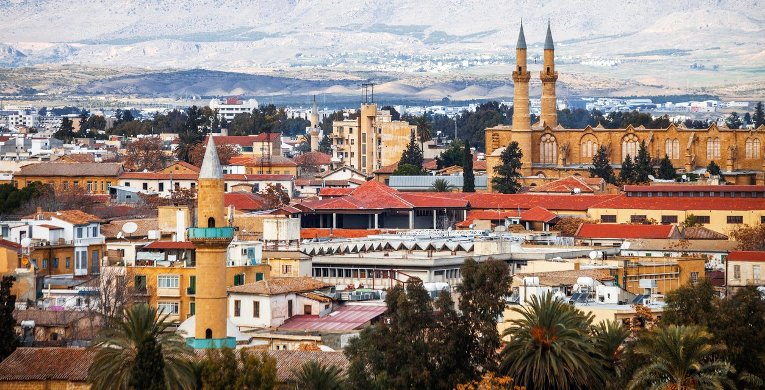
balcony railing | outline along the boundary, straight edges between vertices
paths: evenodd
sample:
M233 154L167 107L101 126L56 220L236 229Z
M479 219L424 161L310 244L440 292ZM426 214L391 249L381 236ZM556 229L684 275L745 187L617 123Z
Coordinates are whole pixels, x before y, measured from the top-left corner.
M193 287L187 287L186 292L188 296L192 296L195 295L195 288Z
M230 239L234 237L234 227L217 227L215 228L188 228L188 236L190 240L213 239Z

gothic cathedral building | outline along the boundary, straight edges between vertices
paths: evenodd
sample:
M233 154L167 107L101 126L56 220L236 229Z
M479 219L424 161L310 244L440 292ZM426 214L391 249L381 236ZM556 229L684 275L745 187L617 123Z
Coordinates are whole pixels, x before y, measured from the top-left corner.
M523 29L521 25L516 48L516 65L512 75L514 86L514 107L511 126L502 125L486 129L485 136L487 167L490 188L495 166L501 164L500 155L511 142L517 142L523 154L521 171L526 185L542 183L546 180L572 174L588 175L588 169L598 148L604 146L609 154L610 160L617 170L627 154L634 158L641 142L645 142L653 158L659 159L667 155L679 172L701 172L713 160L722 168L725 179L736 184L765 184L765 161L762 149L765 144L765 125L755 129L731 129L713 124L707 129L690 129L672 124L667 128L648 129L642 126L619 129L606 129L601 125L579 129L566 129L557 122L556 99L556 83L559 75L555 68L554 44L549 23L544 44L543 66L539 76L542 84L541 95L541 112L539 122L531 124L529 110L529 82L532 76L527 67L527 47Z

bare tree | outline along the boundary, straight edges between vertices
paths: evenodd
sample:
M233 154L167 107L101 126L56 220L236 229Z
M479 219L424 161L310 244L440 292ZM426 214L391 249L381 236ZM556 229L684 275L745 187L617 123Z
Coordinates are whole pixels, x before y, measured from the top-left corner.
M219 157L220 163L224 165L229 163L230 159L240 154L238 148L232 145L220 143L222 144L216 144L216 150ZM196 166L201 166L206 148L206 144L202 142L203 143L198 143L190 150L190 162Z
M124 162L125 169L131 171L141 171L145 170L154 171L164 168L167 158L163 151L163 144L161 139L157 137L144 137L132 142L126 147L127 153Z
M272 183L267 185L267 187L258 193L266 199L267 203L267 207L272 208L278 208L284 205L289 203L290 200L289 195L285 188L280 184L274 184Z
M133 273L126 266L103 266L98 279L98 294L96 299L92 299L87 306L88 313L91 320L91 332L96 331L93 328L97 318L100 317L104 328L111 328L115 323L121 319L126 308L135 301L136 294L137 292L133 286Z

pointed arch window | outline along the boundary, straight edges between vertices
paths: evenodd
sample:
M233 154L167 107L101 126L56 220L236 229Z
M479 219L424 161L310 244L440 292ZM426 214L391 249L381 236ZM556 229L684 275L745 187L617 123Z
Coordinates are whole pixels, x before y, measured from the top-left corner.
M717 137L711 137L707 139L707 160L715 160L720 158L720 139Z
M760 140L756 138L747 138L745 145L745 153L746 159L756 159L760 158Z
M680 144L678 139L667 139L665 142L665 152L667 156L671 159L680 159Z
M637 156L637 152L639 147L639 141L636 135L632 134L629 134L623 138L622 143L622 160L626 159L626 156L629 155L633 160Z
M542 138L540 142L540 162L543 164L557 164L557 142L554 136L550 134L545 134Z
M598 146L597 139L590 135L583 138L581 144L581 157L584 159L591 159L597 152Z

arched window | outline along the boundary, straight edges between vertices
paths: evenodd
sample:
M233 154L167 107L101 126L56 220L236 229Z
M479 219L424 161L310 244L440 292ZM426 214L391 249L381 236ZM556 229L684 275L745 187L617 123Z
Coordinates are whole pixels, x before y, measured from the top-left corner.
M545 134L542 138L540 142L540 162L543 164L557 164L557 143L555 137L550 134Z
M633 160L637 155L639 145L639 141L637 137L633 134L629 134L623 138L622 143L622 160L626 159L626 156L629 155Z
M587 160L591 159L597 152L598 146L596 138L591 135L589 135L582 138L581 145L581 156L583 160Z
M711 137L707 139L707 159L711 160L720 159L720 139L715 137L716 138Z
M667 139L665 142L665 152L667 156L671 159L680 159L680 145L678 139Z
M745 153L746 159L758 159L760 156L760 140L756 138L748 138L745 143Z
M212 330L209 328L207 328L205 332L205 338L208 339L212 339Z
M209 217L208 219L207 226L209 228L214 228L215 226L215 219L213 217Z

